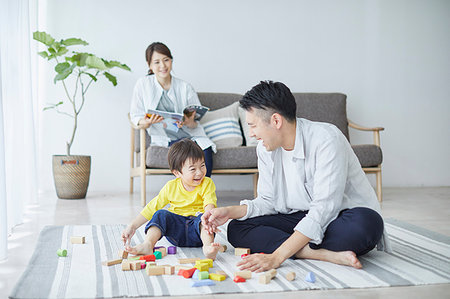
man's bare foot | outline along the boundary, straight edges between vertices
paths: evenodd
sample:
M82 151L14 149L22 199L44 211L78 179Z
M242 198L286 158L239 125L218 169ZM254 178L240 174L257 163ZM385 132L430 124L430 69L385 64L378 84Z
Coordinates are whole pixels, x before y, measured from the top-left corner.
M221 244L217 243L212 243L209 245L204 245L203 248L203 252L206 258L213 259L214 261L218 252L221 247Z
M312 259L330 262L332 263L354 267L354 268L361 269L362 265L354 252L350 251L346 251L336 252L324 249L318 249L314 250L309 247L309 245L307 245L303 248L295 255L297 258Z
M134 247L128 246L125 247L125 250L130 253L134 255L148 255L153 253L153 247L149 242L145 242L143 243L138 245Z

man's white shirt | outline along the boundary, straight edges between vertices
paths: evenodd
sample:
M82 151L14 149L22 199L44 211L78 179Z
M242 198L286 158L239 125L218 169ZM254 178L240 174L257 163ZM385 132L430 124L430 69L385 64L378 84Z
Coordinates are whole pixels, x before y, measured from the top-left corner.
M307 215L293 228L311 239L312 243L321 244L327 226L337 217L340 211L356 207L366 207L374 210L381 215L380 206L374 191L362 169L360 164L347 139L337 127L331 124L319 122L314 122L297 117L296 128L295 145L293 151L286 151L282 148L278 148L271 152L267 151L260 140L257 147L259 176L257 190L259 195L253 200L244 200L239 204L247 206L247 214L238 220L243 220L253 217L280 213L289 214L301 211L308 211ZM385 232L383 237L378 245L378 249L390 251L390 246Z

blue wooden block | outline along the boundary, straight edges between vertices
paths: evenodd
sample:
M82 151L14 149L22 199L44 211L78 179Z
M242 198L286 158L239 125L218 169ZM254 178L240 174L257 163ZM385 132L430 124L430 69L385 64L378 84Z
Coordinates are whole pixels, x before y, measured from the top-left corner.
M191 287L210 286L215 285L215 284L212 280L208 279L203 279L205 280L197 280L192 283Z
M305 281L313 283L315 283L316 279L314 273L312 272L308 272L305 278Z
M198 277L198 273L200 272L197 268L197 271L196 269L192 277L193 280L199 280Z

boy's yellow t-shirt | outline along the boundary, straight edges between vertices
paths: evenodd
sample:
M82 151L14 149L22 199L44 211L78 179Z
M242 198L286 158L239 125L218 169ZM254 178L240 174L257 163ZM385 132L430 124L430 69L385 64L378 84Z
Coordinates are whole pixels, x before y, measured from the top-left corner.
M215 185L211 178L205 176L203 180L193 191L187 191L183 186L180 178L173 179L166 183L157 196L152 199L144 208L141 213L146 219L150 220L155 212L170 203L169 211L176 214L184 216L190 216L194 215L198 212L204 213L204 207L211 203L216 207L217 198L215 192Z

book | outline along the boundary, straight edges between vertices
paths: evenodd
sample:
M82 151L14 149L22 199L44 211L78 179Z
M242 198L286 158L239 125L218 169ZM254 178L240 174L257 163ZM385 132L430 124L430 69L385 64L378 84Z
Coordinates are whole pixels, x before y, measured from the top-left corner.
M196 114L195 119L197 121L201 119L209 109L210 108L200 105L189 105L184 108L183 113L179 113L163 111L154 109L148 109L146 116L149 117L154 114L162 116L167 121L171 120L174 122L179 121L183 121L184 115L188 116L189 117L195 110Z
M184 108L183 113L168 112L160 110L152 109L148 109L146 116L150 117L154 114L158 115L164 118L163 123L167 124L166 125L166 129L171 131L178 132L178 127L176 123L178 121L182 122L184 120L184 116L190 117L195 110L196 113L195 120L198 121L202 118L209 109L210 108L200 105L189 105Z

